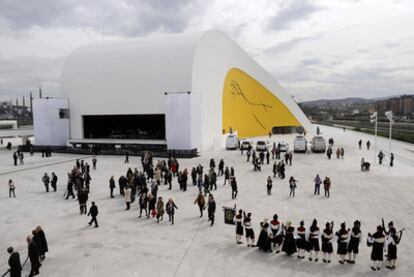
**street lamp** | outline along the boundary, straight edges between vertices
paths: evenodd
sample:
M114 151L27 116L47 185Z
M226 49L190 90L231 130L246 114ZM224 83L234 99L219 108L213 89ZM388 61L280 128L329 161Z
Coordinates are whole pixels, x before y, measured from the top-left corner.
M392 130L392 126L395 121L393 119L393 115L392 111L387 111L386 110L385 115L389 121L390 122L389 137L389 155L391 155L391 146Z
M370 122L373 123L375 122L375 135L374 152L374 163L376 160L377 144L377 128L378 118L378 114L376 110L375 112L371 114L370 118Z

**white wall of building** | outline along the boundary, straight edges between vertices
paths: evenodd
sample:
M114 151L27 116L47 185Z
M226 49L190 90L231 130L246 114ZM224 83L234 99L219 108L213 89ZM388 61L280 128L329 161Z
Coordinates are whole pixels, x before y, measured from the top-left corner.
M159 37L151 37L121 41L107 41L85 46L77 49L70 55L66 62L62 73L61 88L62 93L70 99L70 119L71 139L83 139L82 115L122 114L154 114L159 113L166 114L168 110L164 92L178 92L189 91L200 95L201 103L200 109L191 113L192 118L197 121L196 114L201 116L200 130L193 128L191 141L195 141L195 136L200 136L202 149L212 149L214 144L214 138L221 135L222 130L222 98L225 77L231 68L238 68L246 72L278 97L291 111L309 133L313 133L313 127L301 110L291 98L269 74L237 45L224 34L216 30L204 33L177 34Z
M35 143L36 145L59 146L65 146L67 141L69 138L69 118L60 118L59 114L61 109L68 109L68 99L52 98L33 99L33 119Z
M63 95L69 98L70 111L71 139L83 139L82 115L128 114L166 114L166 105L165 92L174 92L191 91L191 80L192 58L195 46L199 36L194 34L181 34L172 39L168 36L140 38L121 41L106 41L84 46L77 49L66 59L61 78L61 90Z
M201 150L201 116L200 109L201 107L200 94L190 93L168 93L166 96L167 103L166 124L166 137L168 149L179 150L185 150L196 149Z

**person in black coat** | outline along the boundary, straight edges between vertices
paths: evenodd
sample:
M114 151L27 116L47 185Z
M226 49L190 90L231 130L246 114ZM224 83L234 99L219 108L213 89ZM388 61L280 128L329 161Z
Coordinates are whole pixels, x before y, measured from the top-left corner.
M257 247L261 250L265 252L271 252L271 242L268 233L269 224L267 219L265 218L260 224L261 230L257 243Z
M210 194L208 202L208 220L211 222L210 226L213 226L214 224L214 219L216 208L216 203L212 194Z
M355 264L356 257L359 252L359 246L361 238L362 232L361 234L360 226L361 222L357 220L357 221L354 222L354 225L351 231L350 238L350 240L348 244L348 258L347 262L353 264Z
M286 227L284 227L285 233L285 237L283 242L282 251L286 253L289 257L290 256L297 252L296 242L294 237L294 233L295 229L291 224L292 223L288 222L286 223Z
M51 185L54 191L55 193L57 189L57 184L58 178L54 172L52 172L51 177L52 175Z
M10 246L7 250L7 251L10 255L8 262L8 264L10 267L9 271L10 273L10 277L21 277L22 265L21 266L20 256L18 252L15 252L13 248L11 247Z
M114 198L113 192L115 188L115 183L114 176L111 176L110 180L109 180L110 196L112 198Z
M37 226L36 230L35 228L36 234L36 235L38 238L38 243L40 251L40 257L42 260L45 259L45 253L48 252L48 245L46 237L44 232L41 226Z
M78 199L80 210L80 214L86 214L87 212L87 208L88 194L86 190L85 189L81 189L78 194Z
M28 236L26 240L27 240L28 246L28 254L31 264L31 270L29 274L29 277L31 277L39 274L39 268L40 264L39 259L39 247L36 242L31 238L33 237Z
M372 264L371 269L374 271L379 270L381 269L381 265L383 262L383 252L385 240L385 237L382 226L377 226L377 230L372 236L369 232L368 235L368 246L372 246L371 259L373 262L373 266Z
M91 206L89 211L88 216L91 216L92 218L90 222L87 224L91 225L94 221L95 225L95 228L98 228L97 216L98 214L98 207L96 206L94 201L91 202L92 206Z

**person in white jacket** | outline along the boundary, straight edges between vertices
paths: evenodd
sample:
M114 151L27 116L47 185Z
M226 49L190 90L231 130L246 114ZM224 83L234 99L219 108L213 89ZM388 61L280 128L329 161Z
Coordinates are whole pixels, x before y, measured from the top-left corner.
M131 197L131 189L128 185L126 188L125 186L124 192L124 196L126 204L126 210L129 210L130 209Z

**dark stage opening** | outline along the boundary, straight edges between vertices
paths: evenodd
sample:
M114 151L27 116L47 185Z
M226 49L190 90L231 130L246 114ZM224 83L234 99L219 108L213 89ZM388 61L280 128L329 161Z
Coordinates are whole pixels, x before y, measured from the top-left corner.
M165 139L165 114L153 114L149 115L83 115L83 122L84 138L87 139L148 139Z

